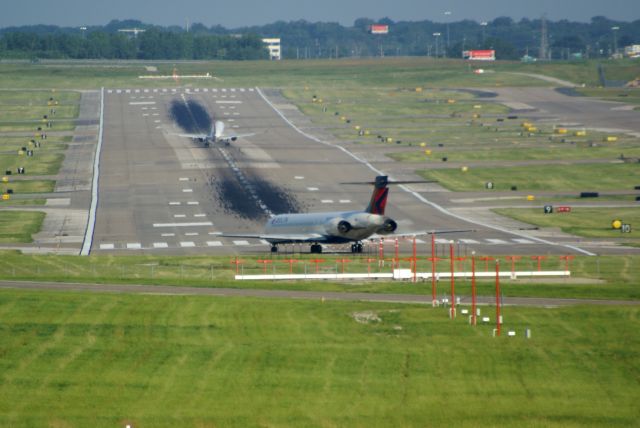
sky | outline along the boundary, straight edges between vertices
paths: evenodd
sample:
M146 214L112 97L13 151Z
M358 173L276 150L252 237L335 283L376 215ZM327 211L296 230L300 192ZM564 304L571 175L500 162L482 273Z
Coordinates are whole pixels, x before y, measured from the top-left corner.
M640 19L640 0L465 0L400 0L386 1L364 0L134 0L3 0L0 16L0 27L40 24L68 26L103 25L114 19L137 19L147 23L165 26L199 22L207 26L220 25L229 28L266 24L281 20L287 21L303 19L309 21L337 22L350 27L355 19L363 17L374 19L388 17L395 21L417 21L426 19L438 22L450 22L468 19L480 22L502 16L508 16L518 20L523 17L534 19L546 14L547 18L554 21L562 19L587 22L594 16L602 15L612 19L629 22Z

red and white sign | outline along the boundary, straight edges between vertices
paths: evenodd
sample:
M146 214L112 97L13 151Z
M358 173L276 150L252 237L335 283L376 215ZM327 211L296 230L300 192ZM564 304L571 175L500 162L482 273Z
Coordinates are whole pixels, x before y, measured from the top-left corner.
M495 50L466 50L468 51L463 51L463 55L464 59L472 60L476 60L493 61L496 59L495 54Z
M372 24L370 28L371 35L372 34L388 34L389 32L389 27L388 25L378 24Z
M567 213L571 212L571 207L569 206L558 206L556 209L557 212L562 213Z

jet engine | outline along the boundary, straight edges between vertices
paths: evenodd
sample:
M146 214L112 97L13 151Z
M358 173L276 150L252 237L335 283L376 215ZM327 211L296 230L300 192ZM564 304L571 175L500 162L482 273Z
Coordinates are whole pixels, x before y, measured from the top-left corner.
M351 231L353 227L351 223L343 219L334 219L326 224L325 228L328 234L339 234L343 235Z
M396 222L394 220L390 219L386 219L382 225L378 230L377 233L382 234L389 234L395 232L398 226Z

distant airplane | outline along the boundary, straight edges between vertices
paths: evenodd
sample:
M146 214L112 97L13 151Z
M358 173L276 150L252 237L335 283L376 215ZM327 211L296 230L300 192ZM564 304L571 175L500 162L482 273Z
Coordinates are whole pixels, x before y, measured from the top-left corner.
M205 147L208 147L216 142L223 143L226 145L228 145L239 138L246 137L254 135L253 133L249 134L235 135L231 135L225 136L224 133L225 124L221 121L215 121L212 125L210 132L207 134L177 134L181 137L190 138L195 141L203 142Z
M416 181L388 182L388 176L377 176L373 183L343 183L347 184L374 184L374 189L369 203L364 211L325 212L300 214L282 214L271 217L265 225L264 234L221 234L225 237L238 237L262 239L268 241L271 245L271 252L276 253L278 249L278 244L295 243L311 243L310 253L322 253L322 244L340 244L352 242L351 253L361 253L363 249L362 241L375 235L389 235L394 233L398 226L397 222L384 215L389 189L388 184L397 184L424 183L428 181ZM423 235L429 232L415 232L410 234L393 234L394 237ZM428 233L442 233L463 232L462 230L450 230Z

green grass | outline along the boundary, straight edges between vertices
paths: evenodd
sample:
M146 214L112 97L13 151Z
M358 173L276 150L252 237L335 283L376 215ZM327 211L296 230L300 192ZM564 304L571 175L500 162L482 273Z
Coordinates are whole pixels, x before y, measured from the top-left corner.
M517 338L492 338L492 324L471 328L463 316L451 322L443 309L407 305L346 302L292 301L172 296L93 295L2 290L0 294L0 426L113 427L130 423L135 427L292 426L527 426L634 426L640 414L636 401L638 394L639 308L601 307L552 309L504 308L504 328L517 330ZM377 316L381 321L356 322L354 314ZM523 339L524 328L532 329L532 339ZM486 307L483 312L493 318L493 310Z
M0 243L28 243L33 241L32 235L39 232L46 213L29 211L0 211ZM0 207L4 204L0 203Z
M543 227L559 227L564 232L585 237L608 238L633 238L634 232L626 236L618 230L612 229L611 223L615 218L631 225L640 224L640 208L591 208L573 207L571 213L562 213L544 214L541 209L516 209L506 208L493 210L499 214L514 218L520 221Z
M438 180L441 185L453 191L479 191L484 189L485 183L489 181L493 182L496 190L508 190L515 185L520 191L577 191L632 190L636 183L640 183L640 170L636 164L617 164L544 165L494 168L470 168L465 174L458 169L422 170L417 172L426 179Z
M52 107L46 106L40 106L18 105L6 106L5 104L0 112L0 121L4 122L8 121L27 120L40 120L46 115L49 119L54 121L62 119L71 119L78 116L79 109L79 105L65 105ZM51 113L53 108L55 111L55 115Z
M431 294L431 280L414 284L396 281L388 282L381 280L335 282L331 281L234 281L235 270L232 257L188 256L113 256L93 255L89 257L46 255L22 255L15 251L0 252L0 279L11 280L55 281L97 283L117 283L263 289L286 289L321 291L347 291L373 293ZM538 282L504 281L503 291L506 296L611 299L640 299L640 265L638 256L614 256L592 257L580 256L571 262L572 279L553 282ZM387 262L381 267L374 261L368 265L366 256L352 258L345 272L367 272L369 265L372 272L391 272L392 262ZM262 256L242 256L239 271L244 274L263 274L263 265L256 261ZM424 245L418 248L418 271L431 272L431 264L427 259L430 255L430 246ZM324 255L326 262L319 265L319 273L341 272L341 266L335 260L341 256ZM294 273L315 272L315 265L309 261L310 255L295 256L298 261L293 268ZM543 270L564 270L565 262L557 256L547 254L541 265ZM291 256L282 255L272 259L268 272L289 273L289 265L284 261ZM537 261L524 256L515 265L516 270L537 270ZM444 259L438 263L437 272L450 271L450 266L442 247L438 246L438 254ZM456 286L460 294L470 295L470 281L460 280ZM493 295L493 282L480 283L480 294ZM456 265L456 270L470 271L472 262L468 259ZM444 282L438 285L439 296L448 292L448 283ZM478 271L485 271L485 264L479 258L477 266ZM407 269L411 267L408 261L402 260L399 267ZM511 266L510 262L501 257L503 266Z
M10 206L8 207L17 206L42 206L46 204L46 199L18 199L14 197L8 200L0 200L0 208Z
M5 106L19 105L42 106L48 106L54 108L68 104L75 104L79 103L81 96L80 92L72 91L51 91L31 90L27 91L21 90L10 90L4 89L0 91L0 105Z
M64 159L64 154L60 153L53 153L41 152L38 148L34 149L34 156L20 156L16 154L3 154L0 158L0 172L4 173L7 169L16 173L18 167L24 167L27 175L53 175L58 173Z
M13 190L15 194L45 193L52 192L55 186L55 181L51 180L25 180L21 181L17 181L6 183L0 183L0 192L4 193L9 189Z
M577 92L586 96L601 98L606 100L632 104L640 104L640 90L637 88L578 88Z

